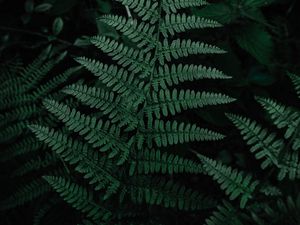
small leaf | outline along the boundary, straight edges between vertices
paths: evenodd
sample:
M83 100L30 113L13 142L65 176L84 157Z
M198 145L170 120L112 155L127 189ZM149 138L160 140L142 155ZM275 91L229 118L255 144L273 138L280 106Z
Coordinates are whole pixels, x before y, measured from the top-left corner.
M52 4L47 3L43 3L38 5L35 7L35 12L45 12L51 9L52 8Z
M78 38L77 38L74 43L75 46L87 46L91 45L91 44L90 40L88 36L83 36Z
M57 17L54 21L52 27L52 33L56 36L62 31L64 23L61 17Z

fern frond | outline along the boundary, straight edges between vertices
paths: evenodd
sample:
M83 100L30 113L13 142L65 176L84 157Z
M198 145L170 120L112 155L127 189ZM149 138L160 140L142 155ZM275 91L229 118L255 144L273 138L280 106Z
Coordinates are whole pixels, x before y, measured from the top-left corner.
M68 80L71 76L72 75L81 69L81 66L76 66L78 67L72 67L68 69L67 70L51 79L46 83L38 87L32 94L36 99L39 98L43 97L47 94L54 90Z
M132 42L137 43L137 47L140 48L146 47L147 48L143 51L148 51L156 47L156 39L154 35L155 27L155 26L149 24L144 22L138 23L138 21L134 19L127 19L124 17L113 15L107 15L100 18L100 21L107 24L108 25L114 27L115 29L120 31L124 35L128 37Z
M283 180L287 175L290 180L300 179L300 163L299 156L298 152L294 151L291 152L287 151L289 152L285 152L280 161L280 165L278 166L280 170L278 174L278 180Z
M191 7L196 7L203 6L208 4L206 1L202 0L162 0L162 7L164 11L168 14L172 13L176 13L178 10Z
M251 174L246 174L242 171L239 171L223 164L200 154L197 154L198 158L200 159L203 164L203 167L210 176L219 183L222 190L228 195L230 200L233 200L241 196L240 207L243 208L246 206L247 201L251 198L254 191L259 182L255 180L253 180Z
M16 138L20 135L22 134L22 133L25 129L27 124L26 121L21 121L12 125L7 126L6 128L1 130L0 133L0 143L3 143L8 142Z
M61 200L58 198L50 198L49 200L40 207L38 207L37 211L34 215L33 221L32 224L35 225L39 225L43 224L41 223L46 214L58 204Z
M133 10L143 21L148 21L153 24L154 23L157 21L158 21L160 15L159 14L157 9L158 7L158 2L154 2L151 0L142 0L138 1L134 0L116 0L119 2Z
M260 188L260 192L267 196L281 196L282 194L282 192L278 187L270 185L266 185Z
M75 59L79 63L96 76L102 82L108 87L111 87L112 91L116 92L125 98L128 98L128 101L135 101L142 102L145 98L145 92L144 94L145 87L145 83L141 82L135 78L134 74L131 74L126 70L122 68L119 68L113 65L108 66L99 62L95 60L89 59L85 57L80 57Z
M67 126L69 130L79 133L82 136L95 148L99 148L100 151L105 152L110 150L109 158L115 157L118 154L120 154L118 164L123 164L127 160L130 151L130 147L132 143L133 138L127 142L124 138L120 137L120 129L116 125L112 124L108 121L104 123L102 120L98 120L94 117L92 117L82 114L74 109L72 109L66 105L57 102L53 100L44 100L44 106Z
M94 190L100 190L107 187L106 193L104 197L106 199L116 192L120 187L120 181L107 171L111 170L112 165L109 164L105 158L98 153L90 149L88 145L79 141L73 139L64 134L49 128L35 125L31 125L30 128L35 134L39 140L44 142L57 154L65 161L71 164L77 164L75 170L83 174L85 179L90 179L89 184L95 184Z
M273 164L273 165L278 166L278 157L281 150L284 146L283 140L277 139L275 133L270 133L260 125L255 122L247 118L232 114L226 114L226 115L240 131L240 132L247 144L247 145L251 146L250 151L255 154L256 159L260 159L265 158L261 165L262 168L264 169Z
M50 186L42 179L36 179L32 181L31 181L19 188L18 188L16 192L8 198L0 202L0 211L1 211L14 208L18 206L24 205L26 203L34 200L42 195L43 195L51 190Z
M244 225L238 217L239 213L229 202L223 201L223 204L218 206L217 207L217 211L214 211L212 215L207 219L205 221L205 225L222 225L226 224L231 225Z
M164 116L168 116L169 114L174 115L188 109L202 108L202 107L210 105L217 105L229 103L234 101L235 99L223 94L218 93L198 92L193 91L189 90L179 90L174 89L171 91L167 89L165 90L161 90L158 92L153 92L152 95L151 101L147 107L145 107L144 112L150 117L153 113L158 119L161 118L161 114Z
M186 57L197 54L222 54L227 52L223 50L218 47L208 44L202 42L194 41L193 41L189 39L185 40L179 39L174 40L170 43L168 39L164 39L163 43L159 43L158 59L161 65L165 65L165 60L169 62L173 59L177 59L182 57Z
M146 149L138 152L136 158L130 160L130 164L129 175L133 175L135 173L141 174L158 173L167 174L186 173L190 173L195 174L204 172L201 165L191 160L180 157L176 155L166 153L166 152L162 153L158 150L153 150Z
M101 88L89 87L85 85L78 85L74 84L66 87L63 91L68 94L72 95L82 102L82 103L91 107L92 108L100 109L104 115L108 115L109 119L114 123L119 122L119 126L122 127L125 125L129 127L130 131L137 127L138 123L138 119L136 116L136 111L132 105L119 96L116 96L113 92L107 91Z
M166 14L165 18L160 27L160 31L166 39L169 35L173 36L178 33L185 32L189 30L202 28L212 28L221 27L221 24L213 20L194 16L186 16L186 14Z
M1 100L0 101L0 111L9 110L13 108L15 108L19 106L24 106L24 105L29 103L33 101L34 99L34 97L30 94L25 94L23 95L15 95L5 98Z
M45 64L38 68L36 68L36 72L34 72L27 75L29 76L23 76L24 81L24 86L22 92L26 92L26 91L30 90L35 87L53 68L56 65L64 59L67 53L65 52L64 52L57 57L46 62Z
M170 66L166 64L163 66L159 66L153 77L152 84L152 85L156 91L160 88L165 89L169 86L177 85L181 82L187 81L191 81L203 79L228 79L232 77L226 75L221 71L218 70L214 68L207 67L200 65L193 65L173 64Z
M46 168L58 162L58 158L55 155L51 154L45 154L47 155L43 158L39 157L39 156L26 162L25 164L19 166L16 170L12 172L11 177L15 177L22 176L29 173L34 171L38 171L44 168Z
M176 121L170 121L154 120L153 124L149 124L147 129L144 134L149 148L152 148L153 142L159 147L171 145L180 144L187 142L196 141L205 141L220 140L224 138L225 136L219 133L211 131L207 129L200 128L195 124L187 124L183 122L179 123Z
M132 184L129 188L130 197L133 202L137 204L141 204L145 202L150 205L161 205L167 208L177 208L181 210L194 210L207 209L212 207L215 205L215 201L208 197L206 197L196 191L194 191L171 181L166 181L165 179L145 177L133 177L131 182Z
M18 121L16 122L21 121L27 119L35 115L38 115L40 112L41 111L38 106L34 103L30 105L26 105L18 107L4 114L0 114L0 127L5 126L7 126L13 122Z
M93 200L93 195L90 191L83 187L69 181L62 177L44 176L43 178L52 186L54 190L58 192L63 199L76 209L87 215L90 218L96 221L107 220L112 216L112 212L107 209L102 207Z
M124 67L127 67L129 71L133 73L137 73L142 72L145 77L149 76L150 75L152 71L150 66L148 62L149 62L151 57L151 53L145 53L144 51L140 51L136 49L126 46L122 43L120 43L114 40L112 40L104 36L93 36L95 37L91 37L91 43L93 44L100 49L109 56L111 56L113 60L117 61L118 64Z
M33 74L39 73L38 72L39 70L41 66L42 66L46 59L48 59L50 55L51 49L52 51L52 47L50 44L46 49L42 51L38 57L36 57L32 63L27 66L28 67L23 68L23 70L21 74L21 78L24 80L29 79L27 78Z
M3 151L1 153L0 162L5 162L23 154L40 150L42 150L44 149L43 145L39 142L37 142L35 137L27 137L29 138L25 138L18 142L14 143L13 143L7 148Z
M256 97L257 102L258 101L271 117L273 121L274 125L276 125L279 129L284 128L286 128L285 137L286 138L290 138L296 130L300 121L300 113L294 109L290 107L287 107L281 104L280 104L273 100L269 98Z
M292 81L293 84L295 89L299 99L300 97L300 77L292 73L288 73L288 75Z

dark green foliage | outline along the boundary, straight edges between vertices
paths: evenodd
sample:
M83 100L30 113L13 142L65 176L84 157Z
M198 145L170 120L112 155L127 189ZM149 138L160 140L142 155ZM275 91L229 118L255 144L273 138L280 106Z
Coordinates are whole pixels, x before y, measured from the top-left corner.
M60 101L44 98L43 105L54 116L65 125L67 129L59 130L50 125L29 124L30 130L43 142L53 150L59 159L67 163L76 171L83 175L91 186L82 186L62 177L44 177L65 201L95 220L108 219L108 213L100 214L100 202L91 203L93 190L103 192L103 200L112 202L117 194L120 203L143 204L160 206L182 210L200 210L213 207L216 203L213 199L170 179L166 179L163 175L177 173L203 173L202 166L194 161L165 152L171 150L170 146L197 141L215 141L223 139L224 135L206 128L201 128L195 123L180 122L175 119L164 119L169 116L175 116L191 109L197 109L212 105L219 105L233 102L235 99L224 94L206 91L198 92L188 89L166 89L164 84L180 86L185 81L203 79L224 79L231 78L216 69L199 65L173 64L171 71L175 67L177 77L170 76L167 62L199 54L220 54L226 52L213 45L187 39L173 39L169 36L197 28L218 27L222 25L212 20L198 19L192 16L169 14L170 10L175 11L198 4L194 2L189 3L168 1L159 3L150 1L120 1L127 7L137 13L138 19L134 20L118 16L105 16L100 18L101 22L114 27L130 40L138 45L134 47L105 36L95 36L90 38L90 42L113 59L118 65L101 63L93 59L79 57L75 60L95 75L103 84L97 87L78 83L64 87L63 92L76 98L84 105L102 112L100 117L96 114L84 113ZM34 162L27 163L22 170L30 170L34 167L45 167ZM153 149L163 147L162 152ZM185 71L191 74L186 76Z
M223 189L228 196L230 200L234 200L241 195L240 208L244 208L248 200L248 199L252 198L252 194L259 182L257 181L253 181L252 176L236 170L226 166L221 163L203 156L199 154L197 154L203 164L204 170L215 180L220 184L221 189Z
M299 103L294 100L300 97L299 60L299 50L296 0L224 0L220 1L186 0L84 0L37 1L27 0L21 4L0 0L0 106L1 182L0 216L2 225L24 224L45 225L59 224L106 225L140 224L159 225L180 224L227 225L299 225L300 198L298 194L300 171ZM37 52L41 52L32 63L28 62ZM292 82L297 93L290 91ZM284 76L285 71L295 71Z
M272 122L278 129L284 129L284 140L277 137L275 133L270 133L268 130L258 123L247 118L231 114L226 115L234 124L240 130L243 137L247 142L247 144L251 146L250 151L254 153L257 159L265 159L260 166L264 169L270 166L272 166L278 169L278 179L281 180L287 176L292 180L300 178L300 169L298 149L300 147L299 130L300 115L297 109L280 104L270 98L256 97L257 101L269 115ZM293 80L297 78L295 75Z

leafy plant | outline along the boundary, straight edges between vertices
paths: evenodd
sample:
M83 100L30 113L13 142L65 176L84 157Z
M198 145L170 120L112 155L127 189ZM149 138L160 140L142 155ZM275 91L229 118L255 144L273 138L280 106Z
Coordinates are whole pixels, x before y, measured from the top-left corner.
M62 92L70 95L97 112L101 112L100 116L84 113L56 100L45 99L43 103L47 110L64 124L68 132L43 125L30 125L29 127L41 141L45 143L64 161L69 164L86 179L91 186L78 188L61 177L46 177L47 181L74 207L80 210L97 223L109 219L113 221L117 220L117 216L109 217L100 209L109 202L119 199L120 203L155 205L184 210L199 210L213 207L215 203L208 197L177 182L164 178L159 174L192 173L201 173L202 169L200 165L190 160L168 153L173 145L183 144L194 141L215 141L224 138L222 134L200 127L196 124L187 123L171 118L184 111L214 105L230 103L235 99L224 94L179 88L183 82L205 79L226 79L231 78L216 69L203 66L177 63L175 60L198 54L223 54L223 50L213 45L171 36L197 28L214 28L222 25L212 20L202 19L176 12L184 8L197 5L204 5L202 1L181 2L171 1L125 1L119 1L134 14L136 18L126 18L122 16L108 15L101 17L100 21L113 27L132 42L130 46L105 36L95 36L90 38L90 42L113 59L117 64L107 64L85 57L79 57L74 59L98 78L103 83L97 87L84 84L75 84L65 87ZM102 196L103 203L96 201L100 208L91 212L90 197L86 193L90 193L92 189ZM83 194L77 195L78 190ZM145 161L139 161L142 157ZM77 192L71 192L75 188Z

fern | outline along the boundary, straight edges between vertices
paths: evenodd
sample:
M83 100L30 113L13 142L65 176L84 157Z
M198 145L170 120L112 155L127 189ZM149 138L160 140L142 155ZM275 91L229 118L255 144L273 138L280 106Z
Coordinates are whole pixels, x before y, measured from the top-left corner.
M168 154L166 152L162 153L158 150L150 150L146 149L146 150L137 153L136 159L133 159L130 163L129 175L133 175L136 171L139 174L160 173L164 174L187 173L202 173L203 171L202 166L191 160L185 159L180 157L176 155Z
M297 109L283 105L272 99L260 97L256 97L257 101L269 115L273 124L279 129L285 129L284 136L285 140L276 137L276 133L271 133L256 122L240 116L229 114L227 116L240 131L243 137L247 142L247 144L251 146L250 151L255 153L257 159L265 158L261 166L264 169L270 166L274 166L279 170L277 178L281 180L288 176L292 180L300 178L300 170L299 155L297 151L300 147L299 130L299 113ZM289 75L294 83L295 81L295 76L290 74Z
M150 205L162 205L167 208L177 208L181 210L195 210L211 208L215 205L215 201L208 197L206 197L196 191L194 191L171 181L167 181L164 179L151 179L151 177L133 177L132 184L129 188L130 197L133 202L139 204L145 202Z
M52 149L52 150L63 158L63 160L71 164L77 164L74 170L84 174L85 179L90 179L89 183L95 185L94 189L99 190L105 188L109 188L106 193L104 198L108 198L112 194L117 191L120 186L120 182L114 177L109 174L106 170L111 168L108 161L106 162L105 158L100 158L99 154L93 153L87 144L74 140L66 135L62 133L57 132L46 127L36 126L31 126L30 128L37 136L41 141L45 141Z
M225 224L236 225L241 225L243 224L239 218L238 217L237 210L229 203L225 201L223 201L223 204L218 206L216 211L213 212L212 216L207 219L206 219L205 223L206 221L205 225L221 225Z
M22 185L22 187L20 187L9 197L1 202L0 207L1 205L0 210L5 210L17 207L22 205L39 197L43 195L51 190L49 186L45 181L41 179L37 179L27 183L26 185Z
M210 176L220 184L221 189L223 189L228 196L229 194L229 200L233 200L240 196L241 198L240 205L241 209L245 207L248 200L252 198L252 195L255 189L259 182L253 179L251 175L240 172L228 166L223 165L222 163L208 158L202 155L197 154L202 163L204 168Z
M98 204L93 201L93 197L92 193L87 190L83 187L77 185L61 177L45 176L44 178L60 195L65 201L69 203L75 208L83 212L90 218L96 221L105 220L109 219L113 215L110 211L104 208L99 206Z
M254 121L250 121L249 119L235 115L231 114L227 114L227 116L236 126L241 132L246 143L251 146L250 151L254 153L256 158L259 159L265 158L264 162L260 166L264 169L271 165L278 165L278 156L281 150L284 146L284 142L280 139L276 139L275 133L270 133L265 129L263 129L261 125L259 125Z
M176 153L169 153L173 146L186 144L197 141L220 141L226 136L218 132L199 127L196 123L179 121L187 110L197 110L205 107L228 104L236 100L225 94L204 90L198 91L184 88L183 83L205 79L226 79L231 78L215 68L199 65L188 65L177 62L183 58L203 54L224 54L224 50L211 44L189 39L173 38L177 34L200 28L216 28L222 26L217 22L176 12L190 7L208 4L204 1L196 1L166 0L162 1L148 0L118 0L133 16L128 18L117 15L104 15L99 18L99 22L106 24L122 34L125 41L104 36L93 36L89 39L92 45L111 58L113 63L105 64L97 60L83 56L74 59L82 67L92 73L98 81L92 79L68 85L62 89L63 93L71 97L72 101L82 103L73 106L51 96L43 99L43 105L56 120L57 126L33 122L28 126L38 139L47 145L64 164L67 169L78 172L69 179L59 176L45 178L51 185L67 202L80 211L85 213L98 222L103 217L114 223L117 217L109 217L101 213L100 207L114 204L118 200L118 209L125 205L129 207L147 205L155 210L161 207L190 211L207 209L216 206L215 200L168 178L165 174L205 173L201 165ZM103 204L93 205L90 200L97 192L103 200ZM81 176L89 181L87 185L82 185Z

